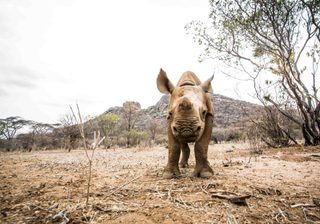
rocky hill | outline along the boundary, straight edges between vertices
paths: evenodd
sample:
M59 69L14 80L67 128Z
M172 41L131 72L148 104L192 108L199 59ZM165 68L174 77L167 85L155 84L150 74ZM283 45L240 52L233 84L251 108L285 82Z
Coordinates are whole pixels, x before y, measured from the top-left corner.
M255 115L257 110L259 106L255 104L244 101L238 100L233 99L222 95L216 94L212 94L211 98L215 108L215 115L214 126L223 128L232 127L240 127L244 125L248 120ZM141 129L145 128L147 122L151 119L160 119L164 123L166 123L167 111L169 100L169 95L164 95L155 105L151 106L146 109L141 109L139 120L137 122L137 127ZM104 114L111 113L116 114L120 116L121 114L122 107L110 107Z

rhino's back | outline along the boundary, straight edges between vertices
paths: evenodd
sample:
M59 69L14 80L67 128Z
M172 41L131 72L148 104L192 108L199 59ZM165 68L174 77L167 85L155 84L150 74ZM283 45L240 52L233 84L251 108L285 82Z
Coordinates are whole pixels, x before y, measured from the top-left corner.
M189 85L193 86L202 84L201 83L201 82L197 76L192 72L190 71L186 71L188 72L184 72L178 82L177 86L181 87L182 86Z

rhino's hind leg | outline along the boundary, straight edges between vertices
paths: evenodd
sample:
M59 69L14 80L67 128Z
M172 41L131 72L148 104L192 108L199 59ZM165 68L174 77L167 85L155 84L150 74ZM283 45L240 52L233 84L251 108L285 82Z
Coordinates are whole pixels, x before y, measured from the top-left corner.
M180 154L181 148L180 150L180 145L178 142L174 142L170 147L169 145L169 153L167 166L165 167L163 175L163 178L169 179L178 177L180 176L180 172L178 164L179 162Z
M188 161L190 154L190 147L189 149L188 143L181 143L182 158L179 164L181 168L184 168L189 167L188 162Z

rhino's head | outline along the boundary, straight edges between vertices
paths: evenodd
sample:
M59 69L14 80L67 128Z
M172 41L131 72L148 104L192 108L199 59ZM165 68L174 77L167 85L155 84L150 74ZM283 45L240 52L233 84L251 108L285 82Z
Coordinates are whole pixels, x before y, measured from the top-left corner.
M168 123L170 130L175 137L181 141L188 142L192 142L198 140L202 136L205 126L205 120L207 115L213 113L213 108L210 108L211 102L207 101L211 99L205 94L211 90L211 83L213 76L209 79L203 83L186 80L185 82L181 82L184 76L183 75L177 86L174 86L168 78L165 72L161 69L157 79L157 86L160 92L168 94L171 94L169 106L168 111ZM197 80L198 80L194 74L190 72L191 74L191 79L194 75ZM185 77L190 78L189 73Z

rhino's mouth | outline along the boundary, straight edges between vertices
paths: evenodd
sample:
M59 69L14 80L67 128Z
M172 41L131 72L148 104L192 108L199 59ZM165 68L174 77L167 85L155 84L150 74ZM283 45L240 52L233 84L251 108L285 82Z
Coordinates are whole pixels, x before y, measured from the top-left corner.
M199 138L201 130L201 126L199 125L191 125L193 126L179 124L178 126L177 122L178 123L177 121L175 125L172 126L172 131L174 136L179 139L185 141L195 141Z
M187 142L185 143L192 142L196 142L199 138L199 136L197 135L181 136L183 135L176 135L176 138L181 142Z

